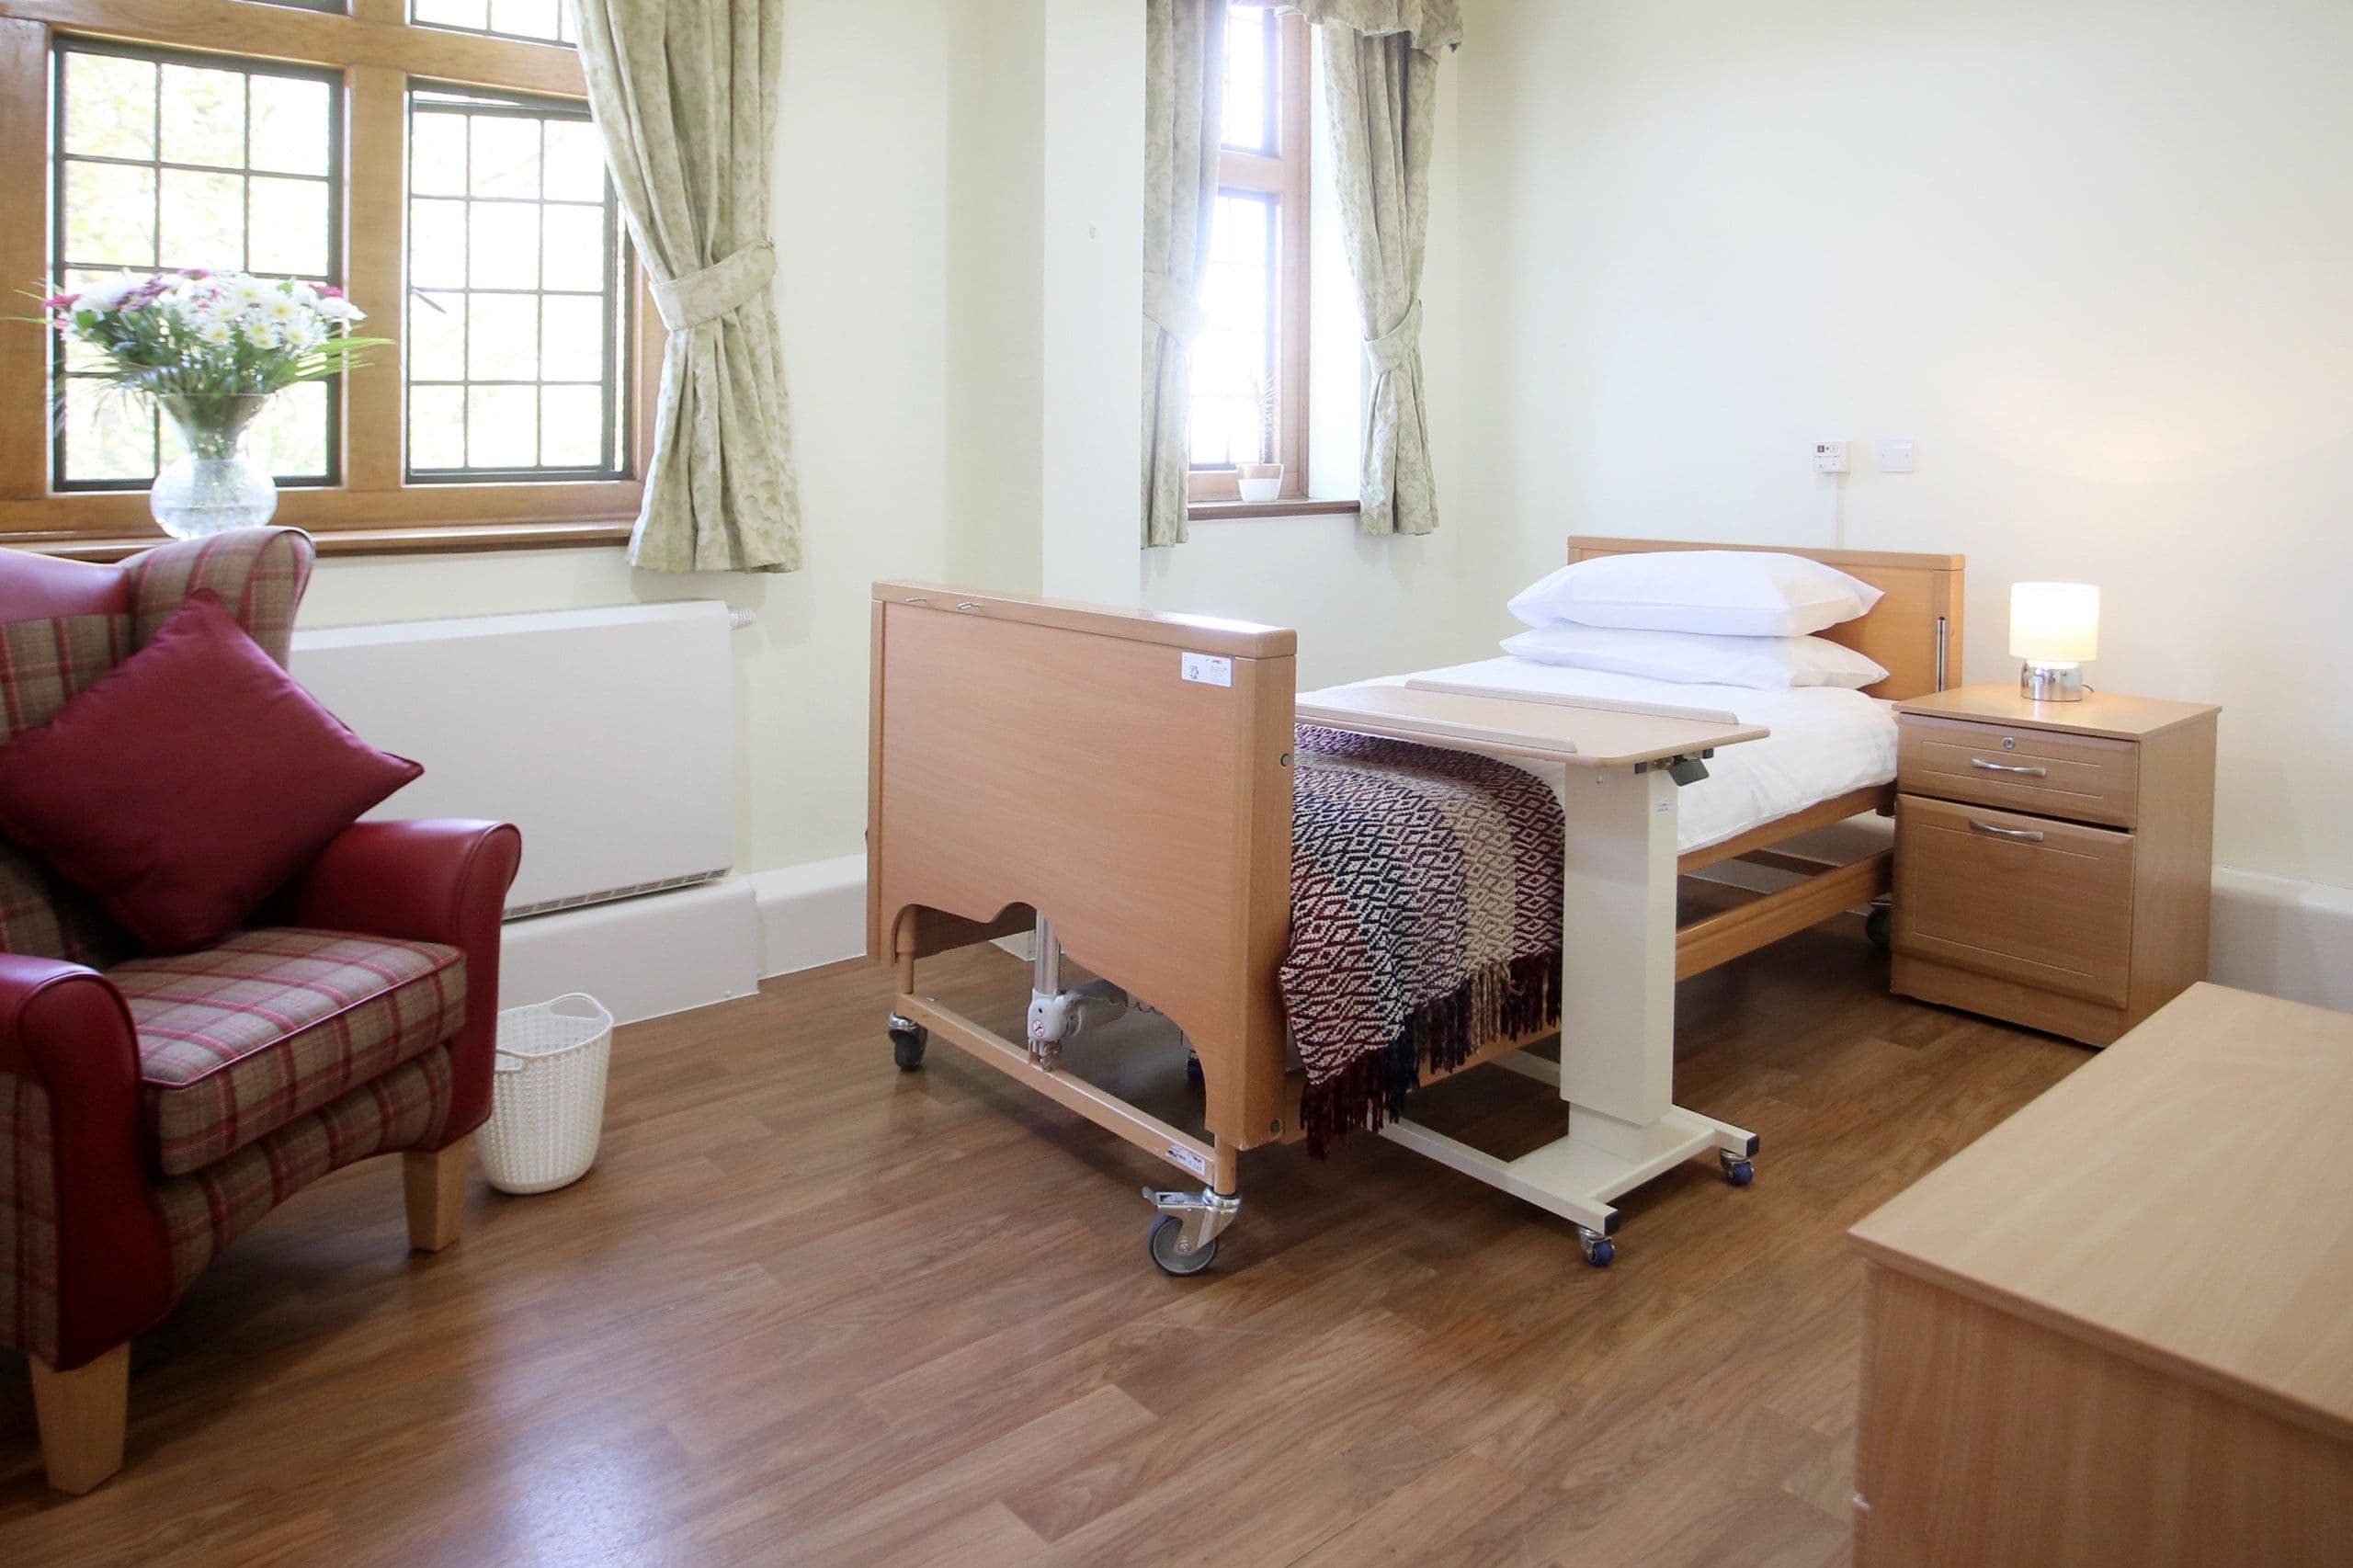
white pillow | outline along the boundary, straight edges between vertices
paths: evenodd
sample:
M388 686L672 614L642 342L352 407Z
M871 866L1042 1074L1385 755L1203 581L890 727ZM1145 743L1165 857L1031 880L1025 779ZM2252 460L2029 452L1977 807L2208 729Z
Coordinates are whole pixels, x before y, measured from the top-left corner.
M1643 552L1591 558L1553 572L1509 601L1514 617L1533 628L1559 623L1723 635L1781 637L1807 634L1859 617L1881 598L1881 591L1831 566L1780 551L1705 551Z
M1887 670L1863 654L1819 636L1751 637L1563 625L1524 631L1500 644L1507 653L1541 664L1595 670L1685 684L1710 684L1763 689L1816 687L1863 687L1888 677Z

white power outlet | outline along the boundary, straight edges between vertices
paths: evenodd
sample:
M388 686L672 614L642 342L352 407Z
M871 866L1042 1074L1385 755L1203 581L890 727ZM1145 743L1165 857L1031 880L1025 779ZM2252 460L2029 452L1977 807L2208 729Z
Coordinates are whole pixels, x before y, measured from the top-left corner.
M1914 442L1907 438L1879 442L1876 453L1876 467L1881 473L1908 473L1915 471Z
M1843 440L1816 442L1813 449L1813 470L1819 473L1842 474L1849 471L1849 442Z

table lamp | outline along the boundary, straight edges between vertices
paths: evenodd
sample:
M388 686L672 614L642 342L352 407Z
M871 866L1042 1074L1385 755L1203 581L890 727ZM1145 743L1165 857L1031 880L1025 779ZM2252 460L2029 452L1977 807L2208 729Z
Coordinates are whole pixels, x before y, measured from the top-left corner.
M2073 701L2084 697L2081 663L2096 656L2100 589L2095 585L2057 582L2018 582L2011 589L2009 653L2024 661L2019 680L2022 693L2036 701Z

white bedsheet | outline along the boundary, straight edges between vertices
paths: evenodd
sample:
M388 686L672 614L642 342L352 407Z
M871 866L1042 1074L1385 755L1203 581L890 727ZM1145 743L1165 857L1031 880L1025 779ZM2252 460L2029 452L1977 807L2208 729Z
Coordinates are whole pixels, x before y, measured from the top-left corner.
M1768 727L1768 738L1722 747L1708 762L1711 777L1679 791L1678 852L1715 844L1851 790L1889 782L1894 778L1897 733L1893 705L1851 690L1820 687L1773 690L1677 683L1545 665L1507 656L1417 673L1417 676L1505 691L1538 691L1732 711L1741 722ZM1557 794L1565 791L1565 779L1555 768L1541 769ZM1396 676L1361 684L1402 684L1409 676Z

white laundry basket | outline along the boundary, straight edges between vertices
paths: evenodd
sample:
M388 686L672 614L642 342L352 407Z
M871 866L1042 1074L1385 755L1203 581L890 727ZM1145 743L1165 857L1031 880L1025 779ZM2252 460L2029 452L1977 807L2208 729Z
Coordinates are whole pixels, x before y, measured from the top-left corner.
M492 1115L476 1137L476 1146L491 1185L510 1194L549 1192L578 1179L594 1163L599 1142L613 1020L608 1011L594 998L576 992L540 1004L504 1010L499 1014Z

